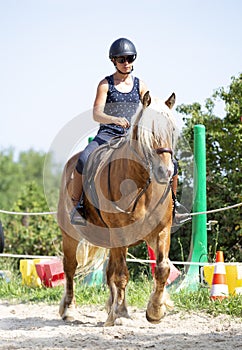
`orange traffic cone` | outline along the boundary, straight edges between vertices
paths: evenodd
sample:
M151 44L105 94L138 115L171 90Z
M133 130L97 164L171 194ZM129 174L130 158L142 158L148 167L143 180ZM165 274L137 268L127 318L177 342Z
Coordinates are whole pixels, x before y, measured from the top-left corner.
M221 251L217 251L216 254L216 263L215 263L213 279L212 284L210 296L210 298L214 300L218 299L221 300L228 297L229 295L227 281L226 276L226 272L224 263L224 259L223 252Z

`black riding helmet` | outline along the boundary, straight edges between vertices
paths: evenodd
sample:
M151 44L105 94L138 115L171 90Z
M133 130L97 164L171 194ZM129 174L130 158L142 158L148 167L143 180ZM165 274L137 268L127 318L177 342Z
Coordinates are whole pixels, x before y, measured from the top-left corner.
M120 38L115 41L112 44L109 51L109 57L113 62L116 67L115 61L112 59L115 59L115 57L126 56L134 55L134 60L136 59L137 55L136 49L134 45L129 39L124 38ZM124 74L121 71L117 70L121 73Z
M110 48L109 53L109 58L111 59L115 57L131 55L133 55L137 56L136 48L135 47L133 43L129 40L125 38L120 38L113 42L113 43Z

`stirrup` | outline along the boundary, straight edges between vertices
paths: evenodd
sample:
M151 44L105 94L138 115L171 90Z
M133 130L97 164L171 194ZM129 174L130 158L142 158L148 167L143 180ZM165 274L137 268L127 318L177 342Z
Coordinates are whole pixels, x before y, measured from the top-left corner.
M175 213L175 217L174 215L172 226L180 226L192 220L191 215L188 213L180 214L176 212Z
M86 226L85 212L84 208L83 203L81 200L71 211L70 216L70 221L72 225L77 225Z
M172 226L180 226L184 224L192 219L190 214L186 208L181 204L180 204L176 198L175 197L174 204L174 214Z

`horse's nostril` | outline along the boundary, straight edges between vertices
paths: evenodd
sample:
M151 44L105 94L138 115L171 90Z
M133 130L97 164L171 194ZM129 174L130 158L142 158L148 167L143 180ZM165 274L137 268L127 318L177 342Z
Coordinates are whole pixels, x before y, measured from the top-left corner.
M169 179L170 179L172 175L172 171L163 166L156 166L158 167L154 167L154 171L153 171L155 178L158 183L162 183L166 184Z
M165 175L165 171L163 167L161 166L160 165L157 169L157 175L161 178L165 178L166 176Z

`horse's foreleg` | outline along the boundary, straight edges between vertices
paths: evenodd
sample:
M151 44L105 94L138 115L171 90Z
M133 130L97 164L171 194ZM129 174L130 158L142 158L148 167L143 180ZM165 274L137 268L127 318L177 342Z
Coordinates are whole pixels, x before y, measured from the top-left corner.
M74 286L74 277L77 265L76 255L76 251L78 242L69 236L64 232L62 232L63 242L63 251L64 255L63 260L63 265L65 274L66 282L64 294L60 303L59 309L59 313L63 320L74 321L75 317L75 311L76 303L75 305Z
M129 275L127 267L126 260L127 248L112 248L110 252L109 260L107 268L107 283L109 287L110 291L110 296L107 305L108 317L105 323L105 326L113 326L116 319L122 317L129 318L125 297L125 290L129 279Z
M156 254L156 258L157 264L155 270L154 285L154 289L150 297L147 308L146 315L147 320L152 323L159 323L161 319L165 314L167 309L172 308L173 305L170 299L168 294L165 289L165 285L167 280L169 276L170 269L168 256L169 252L170 242L170 234L164 230L159 236L159 240L157 244Z

